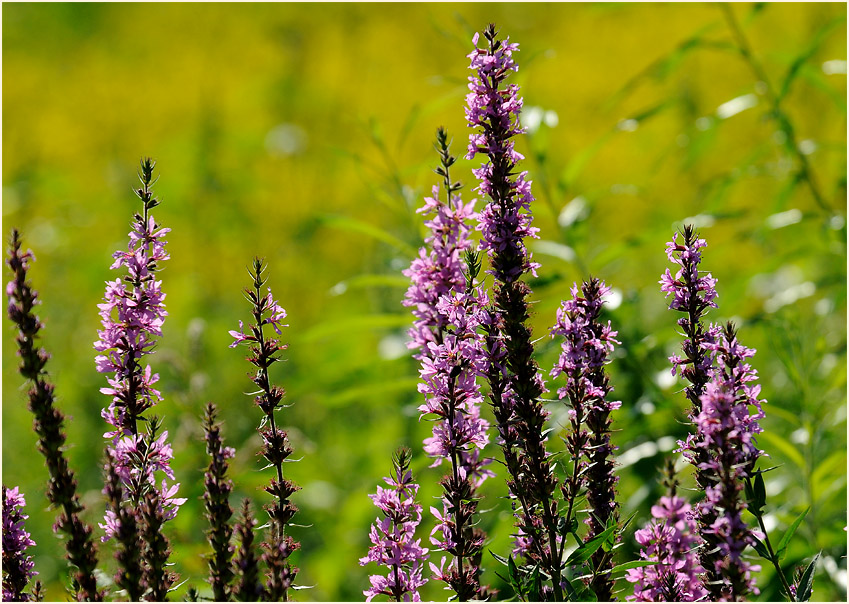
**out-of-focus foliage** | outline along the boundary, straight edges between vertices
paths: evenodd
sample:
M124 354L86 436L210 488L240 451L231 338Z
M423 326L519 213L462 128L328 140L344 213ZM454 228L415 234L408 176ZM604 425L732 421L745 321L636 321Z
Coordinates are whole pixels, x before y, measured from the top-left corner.
M4 4L3 11L3 230L17 226L38 258L31 275L43 299L44 338L61 408L67 415L71 458L92 523L102 515L103 379L94 369L97 309L113 251L126 245L137 159L151 154L160 168L158 220L170 229L170 259L162 273L170 316L152 364L162 377L164 422L174 443L176 474L189 501L168 528L178 573L204 593L206 543L200 495L205 464L199 415L208 399L220 406L226 443L236 447L234 508L246 495L264 503L256 427L261 416L249 398L248 365L227 334L250 311L239 291L250 284L244 268L255 254L267 257L272 290L289 312L288 351L275 376L293 405L283 416L299 461L286 467L303 489L294 497L300 509L299 583L316 586L297 598L359 600L370 570L356 564L368 547L367 530L376 513L367 496L390 470L392 450L404 443L419 451L414 464L425 506L440 491L419 446L431 426L418 423L417 368L403 344L411 315L401 305L406 267L425 232L414 210L435 181L432 142L437 125L447 126L461 155L467 134L462 107L471 35L492 21L522 46L518 58L528 135L517 143L535 185L540 277L533 283L539 360L546 372L558 353L546 333L572 281L594 274L617 291L609 315L623 340L609 371L623 407L615 419L622 511L643 523L660 492L659 469L685 431L685 401L666 359L680 344L657 282L667 264L663 245L685 218L696 223L709 243L703 265L719 279L720 307L710 319L738 321L741 342L759 349L754 361L768 402L760 443L778 468L767 475L768 526L775 542L805 507L812 506L785 555L786 572L822 550L813 599L842 600L846 591L846 6L811 3L736 5L650 4L530 4L462 5ZM43 496L46 477L17 373L11 327L3 330L3 481L27 493L36 564L50 599L64 599L65 567ZM490 480L481 506L494 553L506 553L512 532L501 480ZM780 599L773 569L766 562L758 580L764 600ZM454 176L470 183L472 163L460 160ZM622 562L635 556L631 538L619 552ZM488 556L485 579L502 587ZM113 566L111 546L104 545L101 557ZM563 423L562 408L553 405L553 421ZM683 468L684 487L693 487L689 468ZM425 597L446 597L434 584Z

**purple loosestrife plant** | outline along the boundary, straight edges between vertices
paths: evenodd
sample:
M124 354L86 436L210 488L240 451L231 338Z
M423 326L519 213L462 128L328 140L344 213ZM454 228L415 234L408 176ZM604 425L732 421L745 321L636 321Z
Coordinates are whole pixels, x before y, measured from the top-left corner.
M437 132L437 148L442 164L435 170L443 179L447 203L440 200L440 188L434 185L432 197L425 198L425 205L416 212L434 216L424 224L431 230L418 256L403 273L412 280L402 304L412 308L416 319L409 333L410 337L409 348L422 350L414 358L427 354L427 343L440 340L446 318L436 311L437 302L442 295L457 291L463 291L465 286L462 258L463 252L471 247L469 221L475 218L474 201L464 204L457 192L462 186L460 182L451 182L450 169L456 159L449 153L449 144L446 131L441 127Z
M730 322L707 348L715 358L716 366L701 398L701 411L696 419L697 433L687 444L684 455L692 463L705 458L710 460L700 465L700 470L712 476L712 483L706 490L706 499L697 504L695 512L706 547L718 550L712 571L722 579L718 584L706 585L712 596L727 600L740 601L750 593L758 593L751 572L761 570L743 558L745 548L755 543L754 536L741 515L747 506L743 497L744 483L754 475L754 467L761 453L753 439L761 430L758 420L763 417L762 401L757 398L761 386L752 383L757 379L757 372L745 361L756 352L739 344L734 327Z
M29 263L35 259L31 251L22 252L19 232L13 229L7 260L13 274L12 280L7 284L8 314L18 331L16 339L21 360L19 372L31 384L28 392L29 408L34 417L34 429L38 437L38 449L45 458L50 478L46 495L51 504L62 509L53 529L69 535L66 543L67 559L76 569L73 578L77 599L83 601L100 601L104 595L97 588L94 571L97 565L97 556L91 528L79 518L83 508L76 491L77 481L63 453L65 443L64 416L54 405L54 386L46 380L45 365L50 356L42 349L36 347L36 339L43 325L34 312L34 307L41 302L28 280Z
M558 557L557 504L553 496L557 483L545 448L544 425L548 415L539 399L545 387L533 354L532 336L528 325L530 288L521 278L530 271L534 275L537 267L523 241L528 237L536 237L537 229L531 226L530 202L534 201L526 171L517 171L516 164L523 158L514 148L513 137L524 132L518 119L523 104L516 84L506 84L507 76L519 69L512 57L519 45L498 39L494 26L490 24L484 32L485 48L477 48L479 34L474 36L475 49L470 55L469 93L466 98L466 118L469 126L477 130L470 138L467 160L483 153L487 161L474 172L480 183L476 190L490 200L479 216L479 229L482 233L481 249L488 253L494 282L494 300L492 326L488 331L487 348L490 364L488 375L491 402L501 438L506 465L511 476L508 486L519 503L519 530L531 547L527 554L550 576L555 599L562 600L561 563Z
M676 232L666 247L666 253L669 260L678 267L674 276L668 268L659 282L666 297L673 296L669 308L684 314L676 321L683 330L684 341L681 346L685 357L674 355L670 357L673 375L679 372L691 384L685 388L685 396L690 402L689 419L694 425L701 411L701 399L712 372L712 360L707 346L716 340L719 331L713 326L706 326L703 319L710 307L717 307L716 279L700 270L703 248L707 246L706 241L699 238L693 226L685 224L681 233ZM697 434L690 434L685 442L681 443L682 449L691 448L698 489L705 491L715 484L714 476L706 470L710 460L709 452L704 447L691 447ZM700 561L706 573L705 584L712 598L720 597L721 576L715 570L719 557L719 548L707 546L701 548L699 553ZM708 543L707 532L716 519L708 516L713 508L703 509L699 521L699 534ZM683 240L678 242L679 233Z
M286 600L288 590L293 583L298 570L288 562L289 555L301 546L286 534L286 529L298 508L288 498L301 487L283 476L282 465L291 454L287 433L277 426L275 412L283 407L284 390L270 381L269 368L281 359L277 354L287 347L273 338L265 338L264 325L270 325L279 334L287 313L274 299L269 288L264 295L262 289L266 282L264 275L265 265L263 259L255 258L250 273L253 283L253 289L245 289L245 295L252 306L253 322L245 334L243 324L240 320L240 331L229 331L235 339L230 348L245 342L251 349L247 360L257 368L252 380L259 390L255 394L255 402L264 414L259 430L263 444L260 453L276 471L276 476L265 489L274 499L274 503L265 507L271 519L270 537L263 545L266 551L263 557L269 567L270 574L268 588L271 594Z
M120 567L114 578L117 585L126 591L129 601L139 601L145 591L143 580L145 573L142 557L143 544L139 525L141 521L140 512L136 507L125 505L126 493L123 479L119 473L115 458L107 448L106 454L105 481L104 493L107 499L106 531L118 542L118 550L114 555Z
M428 355L423 357L419 390L425 395L426 403L418 408L423 414L436 417L432 437L425 440L425 451L436 459L435 466L446 460L451 464L450 473L441 480L443 488L443 512L430 508L439 522L434 532L441 532L442 538L431 539L432 543L455 556L456 564L445 572L444 559L439 569L434 566L436 577L446 582L456 593L461 602L479 596L480 586L478 578L480 571L474 560L478 558L483 546L484 536L472 530L477 504L475 489L486 478L486 474L474 475L475 466L463 462L467 459L479 460L470 450L481 451L488 443L488 422L480 418L480 408L483 398L475 377L484 374L487 364L482 337L478 332L479 325L490 316L484 310L488 301L485 293L480 287L472 288L476 275L474 267L468 277L469 287L462 293L442 295L437 304L437 312L447 319L441 343L429 342ZM472 255L472 265L476 264Z
M419 407L424 416L435 421L432 436L424 441L424 451L436 460L432 466L440 465L446 459L451 465L450 473L442 481L444 493L442 511L431 508L438 521L436 530L443 538L431 538L432 543L455 556L456 564L443 571L437 569L436 575L454 589L459 599L464 601L481 594L479 561L485 536L480 529L473 528L476 506L475 491L492 472L484 467L492 461L481 457L481 452L488 442L488 423L480 417L481 392L475 378L484 372L486 361L478 328L488 316L483 310L487 303L486 294L479 288L472 288L480 266L477 256L471 253L468 221L474 217L474 201L464 204L458 193L462 183L451 181L450 168L456 160L450 153L447 133L441 127L437 132L436 146L442 165L435 170L443 179L447 200L441 201L438 186L419 211L436 215L425 224L430 230L418 257L404 273L412 282L403 304L414 307L415 323L410 332L410 348L422 348L416 356L422 363L419 391L425 395L425 404ZM474 271L473 275L464 274L464 255L466 264Z
M390 488L377 487L377 494L368 496L383 514L383 518L378 517L370 531L371 546L366 556L358 561L362 567L373 561L389 570L387 575L375 574L370 576L371 587L363 592L369 602L379 595L385 595L399 602L421 601L418 589L428 582L422 576L423 566L428 557L428 549L420 546L421 539L415 539L415 532L422 519L422 507L415 501L419 486L414 481L410 470L411 450L401 447L393 458L393 469L391 475L384 479Z
M165 295L156 276L160 263L169 258L163 237L171 230L157 224L149 212L161 202L153 196L152 186L155 161L148 158L142 160L139 177L142 186L135 191L143 205L143 212L134 214L128 250L114 252L112 269L126 268L127 276L107 283L104 302L99 305L102 327L98 332L99 340L93 345L100 354L96 357L96 365L99 372L113 375L108 380L109 387L100 390L113 398L101 415L114 429L103 435L111 440L107 448L113 460L114 469L126 488L129 502L136 506L141 505L150 489L158 490L156 513L163 515L162 521L173 519L178 509L186 500L175 497L180 483L167 484L175 478L169 464L173 453L167 441L168 432L164 431L156 438L160 423L142 415L162 400L161 394L153 387L160 377L140 361L143 357L152 353L155 343L154 336L162 336L162 326L167 313L164 308ZM106 539L112 537L113 518L106 517ZM158 486L155 471L162 471L167 478ZM139 429L139 422L149 422L149 429L146 435Z
M667 268L659 283L666 297L673 296L669 309L684 313L677 323L684 330L685 340L682 345L685 357L673 356L669 359L673 366L673 375L680 371L682 376L692 384L685 389L685 394L692 405L691 415L695 418L701 407L701 396L710 377L711 364L709 355L705 345L713 342L716 336L716 329L706 328L702 320L709 307L717 308L715 300L718 296L715 288L717 281L710 273L705 274L698 269L702 258L701 249L707 246L705 239L699 239L692 225L685 225L681 234L684 242L678 243L678 233L674 234L671 242L667 242L666 253L669 260L679 267L674 276Z
M246 602L259 601L264 598L265 592L259 576L259 566L255 551L254 540L254 529L257 523L253 516L249 499L244 499L242 507L240 521L236 523L235 528L236 537L239 544L233 564L234 572L238 578L232 593L236 600Z
M636 542L641 546L640 559L655 564L627 570L626 579L634 584L634 594L625 598L630 601L653 602L700 601L708 597L699 577L704 571L695 555L699 544L696 522L691 512L691 506L677 494L677 483L674 477L674 462L667 463L668 491L651 510L654 520L635 533Z
M229 502L229 496L232 491L232 481L227 478L228 460L236 454L234 449L223 445L220 424L216 423L217 409L211 402L206 405L203 423L207 453L210 457L210 464L204 476L204 499L206 514L210 527L207 534L213 552L209 559L210 576L209 580L215 601L228 601L232 582L234 575L231 564L234 549L230 543L233 532L230 522L233 512Z
M32 601L36 599L30 594L26 593L31 578L39 573L33 570L34 564L32 557L27 554L25 550L36 545L25 527L25 522L29 516L23 513L26 502L23 494L19 493L18 486L11 489L2 484L2 545L3 549L2 556L2 596L3 601Z
M571 408L569 413L572 430L566 440L567 449L572 457L572 474L561 487L568 506L565 521L567 527L572 525L575 501L584 482L586 486L589 508L587 542L598 536L618 517L618 504L616 498L613 453L616 448L610 442L610 412L621 407L621 402L607 400L612 389L604 369L618 341L609 321L605 326L599 320L604 298L611 290L603 281L594 278L572 287L572 299L563 302L557 314L557 323L551 331L552 336L563 336L562 352L550 375L555 378L562 374L566 376L567 384L558 390L559 399L568 401ZM613 581L609 574L614 565L611 553L600 547L592 556L593 572L589 584L599 601L611 600ZM582 428L582 421L586 423L587 431Z

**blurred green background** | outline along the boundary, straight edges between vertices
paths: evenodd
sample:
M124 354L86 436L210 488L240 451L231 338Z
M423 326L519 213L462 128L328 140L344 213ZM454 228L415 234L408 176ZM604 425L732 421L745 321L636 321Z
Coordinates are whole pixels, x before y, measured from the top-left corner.
M459 156L467 145L463 109L471 35L493 21L522 48L517 56L528 134L517 142L534 183L540 240L531 244L542 269L533 284L538 360L547 373L559 350L546 334L572 281L594 274L616 289L609 314L623 341L609 372L623 406L615 419L622 511L641 526L660 493L659 468L685 433L686 402L666 360L681 344L657 281L668 264L663 247L684 218L696 223L709 244L702 264L719 279L720 307L709 319L738 321L741 341L759 350L754 360L768 402L760 444L779 468L767 475L769 527L775 541L805 507L812 507L787 553L786 570L823 550L814 590L816 600L846 600L846 5L803 3L718 5L690 4L297 4L3 4L3 232L17 226L38 258L30 275L42 298L43 337L71 445L68 451L92 523L102 516L101 466L105 377L94 370L97 311L113 250L125 247L139 157L149 154L159 162L157 221L170 228L170 260L162 272L170 316L151 364L162 378L164 420L177 455L174 464L187 503L168 528L180 577L203 591L207 548L201 499L205 457L198 417L206 400L219 404L227 443L236 447L234 508L246 495L264 503L256 427L260 414L250 400L245 349L230 350L228 331L250 315L240 291L249 284L245 268L255 254L268 258L270 286L289 314L287 361L274 374L294 405L283 417L300 462L286 467L303 489L294 498L299 507L299 584L315 587L295 595L302 600L359 600L374 567L358 566L376 510L369 500L399 444L413 446L425 510L438 494L439 469L429 469L419 445L432 426L418 422L417 367L404 346L411 315L402 305L406 268L425 234L417 209L437 178L432 143L437 126L448 128ZM16 363L12 326L3 328L2 477L26 493L37 568L51 599L65 599L63 545L50 534L55 513L45 510L46 470L38 453ZM488 481L481 522L498 554L509 548L511 526L502 480ZM762 600L781 599L772 568L766 563L758 578ZM460 159L454 172L469 199L474 163ZM487 555L485 579L498 587L497 563ZM630 534L619 554L621 562L636 555ZM110 574L115 570L110 544L100 553ZM430 584L423 597L443 600L447 594ZM554 404L552 420L562 426L564 409ZM692 488L691 470L683 468L684 487Z

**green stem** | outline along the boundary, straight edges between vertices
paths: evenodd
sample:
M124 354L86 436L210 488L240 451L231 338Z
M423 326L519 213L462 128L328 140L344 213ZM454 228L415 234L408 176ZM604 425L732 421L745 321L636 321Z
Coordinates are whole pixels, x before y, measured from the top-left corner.
M800 151L793 126L788 116L780 107L780 100L761 65L756 60L729 3L722 3L722 7L726 20L741 54L758 80L764 83L766 94L779 127L786 137L786 146L800 163L799 175L806 181L816 203L825 211L831 213L832 209L820 191L807 156Z
M773 549L764 523L762 514L756 514L756 517L761 530L764 536L764 543L770 556L770 560L775 568L787 596L791 602L795 602L791 589L781 568L777 557Z

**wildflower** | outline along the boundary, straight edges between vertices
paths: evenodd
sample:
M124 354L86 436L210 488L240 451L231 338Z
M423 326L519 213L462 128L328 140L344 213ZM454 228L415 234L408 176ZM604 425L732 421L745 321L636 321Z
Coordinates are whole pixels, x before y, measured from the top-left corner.
M641 547L640 558L657 564L631 569L627 572L626 579L635 584L633 596L627 596L626 600L646 602L699 601L708 596L698 577L704 571L696 558L696 548L699 542L696 523L692 517L690 505L679 496L672 494L660 498L659 503L650 509L654 520L642 529L636 531L635 538Z
M470 227L468 222L477 216L474 211L475 199L465 204L457 193L461 183L451 181L449 168L456 160L449 152L447 134L441 127L437 134L437 146L443 165L436 171L443 176L447 202L442 201L438 184L433 187L432 196L425 199L425 205L416 211L433 217L424 223L430 232L425 239L425 245L419 251L419 255L403 273L412 280L402 304L412 308L416 319L409 333L410 337L409 348L422 350L414 356L419 359L425 353L428 342L437 341L446 325L446 318L437 311L437 303L441 296L456 291L463 291L465 284L463 273L462 253L472 245L469 239Z
M143 357L152 353L156 336L161 336L166 313L161 283L155 279L160 263L170 258L166 250L164 236L171 230L159 226L149 212L160 203L153 195L152 187L155 162L148 158L142 160L140 179L142 186L135 191L143 205L143 213L134 215L127 251L116 251L111 269L125 268L128 276L107 283L104 302L99 305L102 328L98 332L99 339L93 346L100 354L95 358L97 371L112 375L107 380L109 387L100 390L111 398L111 403L100 414L114 429L103 435L111 441L107 448L114 461L115 471L124 483L130 499L137 505L141 504L149 490L160 488L153 472L162 471L171 481L175 477L169 466L172 452L166 441L168 433L164 430L155 441L139 433L138 422L147 419L142 415L162 400L161 393L153 387L159 379L150 366L140 363ZM186 500L173 497L173 491L179 484L170 485L164 480L156 501L166 520L175 518L178 507ZM113 526L108 518L105 527ZM107 530L106 539L113 534Z
M563 336L562 352L550 375L554 378L562 374L568 379L566 385L558 390L559 399L568 399L571 408L569 413L572 429L566 440L567 448L573 459L573 471L563 486L564 499L569 505L566 518L567 526L571 521L574 504L582 485L586 484L590 513L587 520L589 527L587 541L600 534L607 528L609 519L616 517L618 505L616 499L613 454L616 448L610 442L610 412L621 407L621 402L606 400L612 389L604 369L618 341L609 321L605 326L598 320L604 298L611 290L603 281L593 278L581 285L573 284L572 299L563 302L557 314L557 322L550 334ZM612 597L613 582L608 571L613 567L612 558L601 549L593 556L594 574L591 587L601 602ZM586 424L587 430L582 429L582 423Z
M539 399L544 389L542 377L533 358L533 343L528 323L530 287L520 279L527 273L535 274L538 268L524 242L527 237L536 237L538 229L532 226L530 207L533 197L526 171L519 171L515 165L523 158L514 148L513 137L524 132L518 119L523 104L516 84L506 84L507 76L519 69L512 57L519 45L498 39L494 26L490 24L484 32L485 48L478 48L479 34L473 37L474 50L468 57L470 61L469 93L466 98L466 117L468 125L477 130L471 135L467 158L472 159L478 154L485 155L487 162L473 172L480 182L476 190L490 199L479 215L478 230L482 232L481 250L487 251L494 280L493 304L486 334L485 347L490 365L487 375L490 386L490 398L497 423L506 465L511 477L507 485L520 504L520 528L535 547L532 555L550 577L556 598L561 600L560 563L558 556L557 506L552 494L557 484L545 446L544 425L548 415Z
M698 468L708 479L705 489L706 498L696 506L695 514L707 549L716 551L713 557L702 556L702 566L710 562L709 576L717 577L708 587L712 597L738 600L750 593L758 593L751 573L760 569L744 559L742 555L746 547L754 544L754 535L741 516L747 506L742 495L744 480L753 477L755 464L762 452L757 448L754 437L761 432L759 421L763 416L762 401L758 399L760 387L752 384L757 378L757 373L745 360L755 355L755 350L744 347L738 342L735 327L729 322L715 341L705 346L715 360L716 366L701 398L701 411L696 419L697 433L686 444L684 455L692 464L701 459Z
M8 315L17 328L18 355L22 360L18 371L31 384L28 393L28 407L34 418L34 429L38 437L38 449L44 457L50 478L46 494L50 504L61 509L53 530L67 534L66 557L74 569L73 574L76 596L79 600L96 601L102 600L104 594L97 587L94 571L97 565L97 556L91 527L80 519L80 514L84 509L77 494L77 481L63 453L66 437L64 430L64 415L55 406L54 386L47 380L45 367L49 357L45 350L36 347L36 341L43 325L32 309L41 302L28 280L28 273L34 257L31 251L22 252L20 234L13 229L7 260L14 276L7 285Z
M711 364L705 345L713 341L717 334L714 328L705 328L702 320L708 308L717 306L715 300L718 296L716 289L717 280L709 273L705 274L698 269L702 258L701 249L707 246L706 240L699 239L692 225L685 225L682 231L683 243L678 242L678 233L674 234L671 242L667 242L666 253L669 260L679 267L673 276L668 268L660 279L661 289L667 298L671 294L673 298L669 308L686 314L678 320L678 325L682 327L686 338L682 346L685 357L674 355L669 358L674 376L680 370L682 377L692 383L684 391L692 406L691 416L696 417L700 408L700 398L708 381Z
M223 446L220 431L220 424L216 423L217 409L210 401L205 408L203 423L207 453L210 457L210 464L204 476L204 498L206 513L210 526L207 535L213 552L209 559L210 576L209 580L213 591L213 596L216 601L227 601L231 582L233 578L231 563L233 548L230 544L233 530L229 523L233 511L229 503L229 496L232 491L232 481L227 478L228 460L234 456L235 452L233 448Z
M401 448L393 458L393 473L384 479L390 488L377 487L377 493L369 496L384 518L377 517L370 531L371 546L367 555L359 560L361 566L374 562L387 568L389 572L386 576L380 574L370 575L371 587L363 592L369 602L378 595L386 595L397 601L421 601L418 589L428 582L422 577L423 564L428 559L428 549L420 546L421 539L415 539L415 532L422 519L422 509L415 499L419 487L413 480L412 473L409 469L411 454L409 449Z
M255 257L250 273L253 281L253 289L245 289L245 295L252 306L253 323L249 325L249 335L244 333L244 325L240 322L240 332L229 332L236 339L230 347L246 342L250 347L249 362L257 368L252 380L258 388L254 401L264 414L258 431L263 444L260 453L276 471L276 478L272 478L264 490L273 497L274 502L265 508L271 520L269 539L262 544L266 552L262 555L270 569L269 588L273 597L285 599L299 569L288 562L289 555L301 546L285 533L287 528L298 509L289 497L301 488L283 476L282 465L292 452L286 431L279 429L274 412L281 408L285 391L270 381L269 370L272 365L280 360L278 353L286 349L286 345L265 336L264 325L270 325L280 335L286 312L273 297L269 287L263 295L262 290L266 282L264 260Z
M231 593L236 600L244 602L254 602L261 601L265 595L263 586L259 578L259 567L253 543L254 539L254 529L257 523L252 514L250 500L244 499L241 510L241 520L235 526L234 531L239 545L233 565L234 571L238 579Z
M2 537L3 601L29 601L33 600L32 596L25 591L31 578L39 573L33 570L34 564L32 557L26 554L26 550L36 545L25 527L25 521L30 517L22 512L27 502L17 487L9 489L3 484L2 489L2 510L3 532Z

